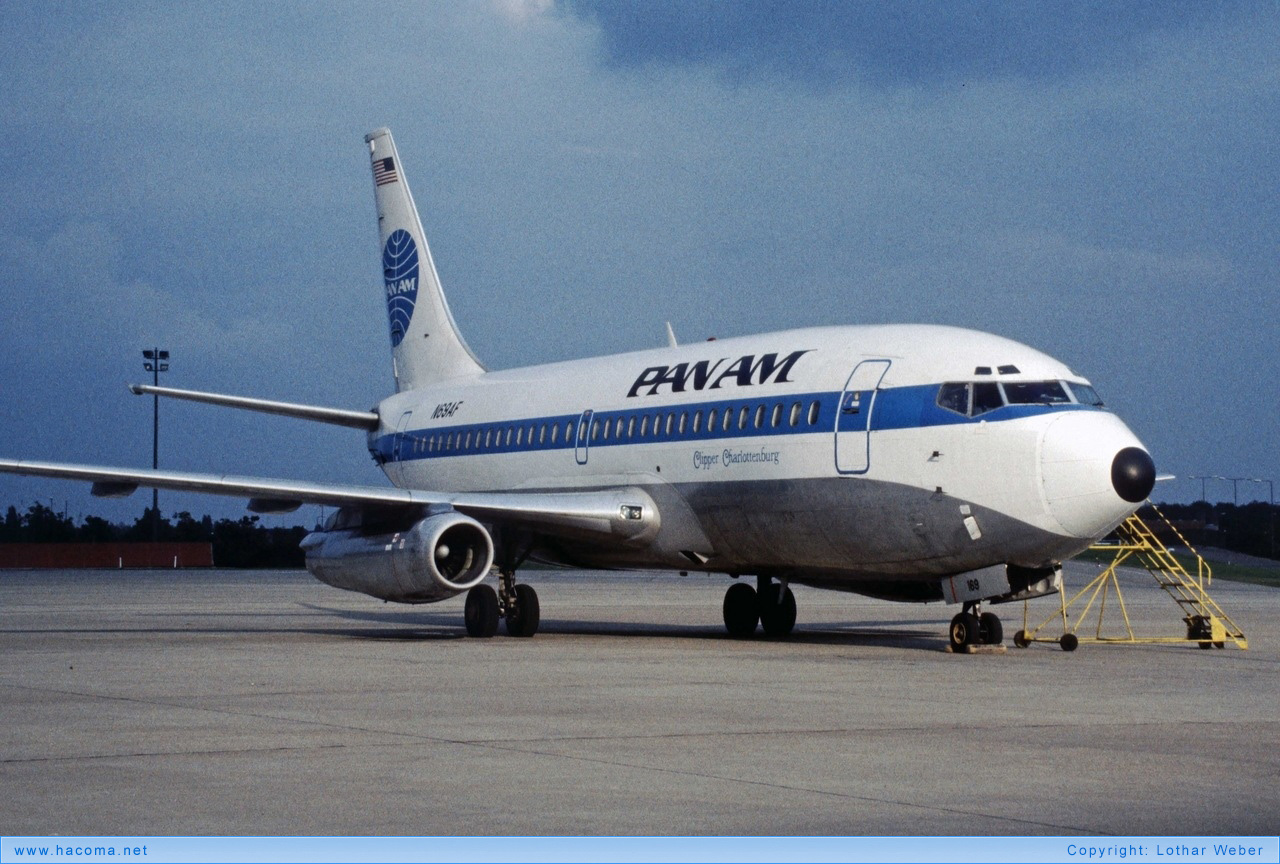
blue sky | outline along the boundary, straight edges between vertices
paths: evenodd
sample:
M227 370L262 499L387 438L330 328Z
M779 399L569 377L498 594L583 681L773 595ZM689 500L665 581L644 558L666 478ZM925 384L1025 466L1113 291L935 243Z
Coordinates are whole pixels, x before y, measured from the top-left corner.
M8 144L0 168L0 378L2 455L124 465L150 464L151 404L124 389L143 377L141 349L158 344L174 353L164 384L366 409L392 388L365 131L392 127L452 306L471 346L492 369L662 345L666 319L684 340L828 323L932 322L992 330L1050 352L1087 377L1148 445L1163 472L1280 479L1280 302L1280 7L1267 3L567 3L507 1L453 4L76 4L6 3L0 7L0 119ZM357 432L200 406L162 403L162 466L347 482L382 482ZM132 518L150 498L96 502L82 485L3 477L0 503L54 502L72 513ZM162 508L238 516L243 502L161 493ZM1181 479L1156 491L1171 501L1199 497L1200 482ZM1267 495L1264 484L1241 484L1241 498ZM1210 498L1231 497L1230 484L1209 484Z

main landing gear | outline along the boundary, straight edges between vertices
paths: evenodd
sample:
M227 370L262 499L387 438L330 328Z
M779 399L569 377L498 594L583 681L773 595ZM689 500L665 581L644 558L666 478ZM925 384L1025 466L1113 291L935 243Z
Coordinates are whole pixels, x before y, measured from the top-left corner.
M796 604L793 592L785 583L774 583L770 577L758 576L756 590L747 584L740 582L731 585L725 595L723 606L723 616L726 628L731 636L743 638L753 635L759 624L767 636L776 637L786 636L793 630L796 619Z
M978 602L968 602L963 605L962 611L952 619L949 631L950 643L953 650L961 651L970 645L997 645L1003 642L1003 629L999 617L990 612L981 613Z
M468 635L473 637L488 638L496 634L500 618L504 618L507 635L522 637L532 637L537 631L540 621L540 610L538 597L531 585L515 583L515 571L501 571L499 591L486 584L476 585L468 591L464 611L464 619Z

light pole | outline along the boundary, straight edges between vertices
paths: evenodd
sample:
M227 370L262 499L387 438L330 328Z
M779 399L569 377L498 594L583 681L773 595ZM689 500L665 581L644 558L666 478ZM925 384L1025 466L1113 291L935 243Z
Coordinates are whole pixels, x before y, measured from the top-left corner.
M1201 501L1207 504L1206 479L1211 479L1209 475L1190 475L1188 479L1199 479L1201 482L1202 490Z
M153 384L158 387L159 381L158 374L169 370L169 351L154 348L143 350L145 370L153 373ZM153 470L158 469L158 394L153 394ZM158 489L153 488L152 525L152 542L158 541L159 512L158 507Z
M1272 559L1276 558L1275 538L1274 525L1274 511L1275 507L1274 492L1274 481L1269 479L1261 478L1247 478L1249 482L1266 483L1269 488L1268 502L1269 506L1267 515L1268 521L1268 527L1270 555Z

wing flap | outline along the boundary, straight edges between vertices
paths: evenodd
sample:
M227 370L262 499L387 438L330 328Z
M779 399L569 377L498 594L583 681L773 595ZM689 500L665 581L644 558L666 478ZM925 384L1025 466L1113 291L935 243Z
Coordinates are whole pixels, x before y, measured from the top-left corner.
M91 493L94 497L115 498L121 498L131 496L137 489L139 484L127 482L107 481L97 481L92 484Z

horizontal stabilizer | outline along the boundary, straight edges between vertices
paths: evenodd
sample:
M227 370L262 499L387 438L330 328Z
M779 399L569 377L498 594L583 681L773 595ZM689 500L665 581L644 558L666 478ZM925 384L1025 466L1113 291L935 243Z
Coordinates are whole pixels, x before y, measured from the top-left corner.
M132 384L129 389L136 395L149 394L279 415L366 430L376 430L379 423L379 416L374 411L358 411L267 400L256 398L145 385Z

